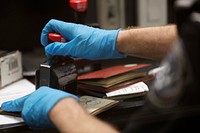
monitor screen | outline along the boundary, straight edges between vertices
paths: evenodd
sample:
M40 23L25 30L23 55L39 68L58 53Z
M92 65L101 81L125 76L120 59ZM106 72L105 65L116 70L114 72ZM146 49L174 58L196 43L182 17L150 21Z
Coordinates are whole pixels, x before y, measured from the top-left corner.
M15 50L17 49L23 51L31 50L36 47L40 47L41 46L40 41L40 37L41 31L44 26L51 18L58 19L65 21L73 21L73 10L70 8L69 3L67 0L3 0L5 1L1 1L0 8L0 50Z

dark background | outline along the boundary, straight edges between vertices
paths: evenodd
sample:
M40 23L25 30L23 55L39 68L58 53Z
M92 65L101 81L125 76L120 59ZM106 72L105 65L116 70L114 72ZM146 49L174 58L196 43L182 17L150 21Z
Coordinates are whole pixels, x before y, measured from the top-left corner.
M74 11L70 8L69 1L70 0L15 0L5 0L1 1L0 8L0 50L15 50L17 49L21 51L27 51L32 50L37 47L41 47L40 40L40 34L42 29L47 22L52 18L70 22L74 22L75 18ZM128 26L132 25L132 26L136 25L137 14L136 10L137 6L136 0L125 0L126 4L126 25ZM96 0L88 0L88 8L85 19L85 23L89 24L92 23L96 23L98 26L96 11ZM173 22L173 0L168 0L169 9L169 13L168 18L170 23Z
M40 34L42 29L47 22L52 18L70 22L74 22L74 11L70 8L68 0L18 0L20 1L12 0L4 0L6 1L1 1L0 8L0 50L13 50L17 49L23 51L31 50L36 47L40 47ZM94 11L90 11L95 6L93 0L90 0L89 5L90 8L88 10L88 16L92 16L89 14L92 14L96 13ZM87 22L95 22L96 20L95 15L91 15L94 17L90 17L86 18Z

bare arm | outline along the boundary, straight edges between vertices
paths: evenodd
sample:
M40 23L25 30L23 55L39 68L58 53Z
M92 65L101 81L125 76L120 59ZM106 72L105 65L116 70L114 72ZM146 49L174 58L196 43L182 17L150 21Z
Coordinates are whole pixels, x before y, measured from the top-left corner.
M170 49L174 41L176 40L177 36L176 26L174 25L166 25L168 26L152 27L136 28L132 28L125 30L120 31L118 35L117 42L116 46L118 51L122 52L128 55L145 58L157 60L159 60L163 59L163 58Z
M81 107L79 103L77 103L74 99L70 98L65 98L56 104L51 111L50 110L49 116L52 121L59 130L60 132L65 133L69 132L78 133L82 133L80 132L87 133L117 133L118 131L116 130L108 124L99 120L96 118L90 115Z

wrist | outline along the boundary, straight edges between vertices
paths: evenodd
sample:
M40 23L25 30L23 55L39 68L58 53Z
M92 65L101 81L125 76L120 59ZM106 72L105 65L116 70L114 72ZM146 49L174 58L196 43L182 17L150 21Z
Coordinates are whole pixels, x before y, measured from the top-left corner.
M106 132L113 133L117 133L118 131L106 123L103 122L93 117L82 108L78 102L71 98L66 98L64 99L63 99L56 104L49 113L49 116L52 121L60 132L80 132L95 133L93 132L99 133Z
M126 42L125 41L126 35L126 31L124 30L120 30L117 37L116 42L116 50L123 53L125 52L124 49L125 47L124 46Z
M58 130L62 132L66 132L66 128L68 132L69 130L69 132L74 130L74 123L79 124L80 120L81 117L86 115L87 113L80 105L77 101L70 97L60 100L52 109L51 109L49 113L49 117L54 124L58 129Z

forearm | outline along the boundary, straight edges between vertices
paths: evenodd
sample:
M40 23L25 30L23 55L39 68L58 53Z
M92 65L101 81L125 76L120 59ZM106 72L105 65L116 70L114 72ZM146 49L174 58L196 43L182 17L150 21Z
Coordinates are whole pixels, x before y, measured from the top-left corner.
M51 111L50 110L49 116L52 121L61 133L62 132L69 132L78 133L82 132L86 133L98 133L107 132L112 133L117 132L114 128L107 124L101 121L90 115L81 107L79 103L77 103L74 99L70 98L66 98L57 103Z
M139 57L152 59L156 60L160 60L163 59L163 58L170 49L174 41L176 40L177 36L176 26L174 25L169 25L165 26L155 27L133 28L129 29L120 31L118 35L116 46L118 51L119 51L128 55Z

